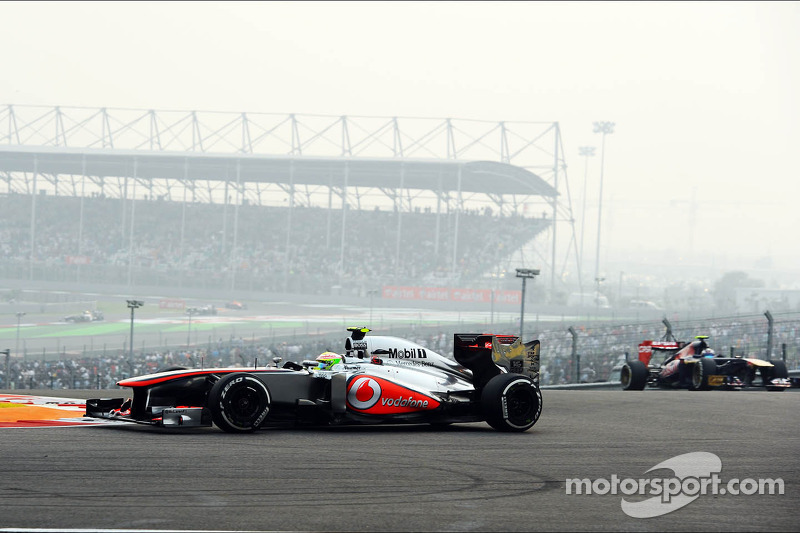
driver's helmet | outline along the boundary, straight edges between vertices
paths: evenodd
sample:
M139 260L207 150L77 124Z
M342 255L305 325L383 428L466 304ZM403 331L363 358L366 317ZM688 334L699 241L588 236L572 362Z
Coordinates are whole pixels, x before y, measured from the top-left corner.
M714 357L715 354L713 349L709 348L707 348L703 350L701 354L702 357Z
M333 367L335 365L342 362L342 356L333 352L328 351L321 354L315 359L319 363L317 367L318 370L331 370Z

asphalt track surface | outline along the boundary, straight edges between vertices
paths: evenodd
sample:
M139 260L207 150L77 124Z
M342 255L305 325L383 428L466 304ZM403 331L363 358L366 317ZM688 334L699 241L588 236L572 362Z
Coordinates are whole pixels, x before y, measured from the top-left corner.
M0 429L0 528L162 529L183 530L441 531L615 530L634 531L795 531L800 523L800 392L724 391L699 392L650 390L642 392L545 390L542 418L532 430L522 434L501 434L481 423L435 428L427 426L376 426L265 430L245 435L230 435L213 428L170 430L136 426ZM784 480L784 495L703 495L684 507L663 516L645 519L630 518L621 509L621 495L566 495L566 478L636 478L674 475L668 471L645 472L678 454L701 451L717 454L722 462L721 479L778 478ZM59 395L94 396L97 391L58 391Z

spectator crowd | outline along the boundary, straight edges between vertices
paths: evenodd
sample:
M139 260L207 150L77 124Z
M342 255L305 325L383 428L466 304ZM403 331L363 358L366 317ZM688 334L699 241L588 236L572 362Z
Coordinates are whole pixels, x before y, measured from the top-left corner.
M548 219L508 215L501 216L489 209L436 213L426 210L399 213L393 210L326 209L317 207L275 207L246 204L239 206L194 202L183 203L158 199L126 201L98 196L86 198L42 195L37 201L32 224L30 196L13 194L0 196L0 277L12 278L29 276L50 281L81 281L119 283L132 276L134 284L212 286L274 291L317 293L330 291L332 286L352 286L363 282L404 284L441 279L467 281L482 276L502 259L535 237L549 225Z

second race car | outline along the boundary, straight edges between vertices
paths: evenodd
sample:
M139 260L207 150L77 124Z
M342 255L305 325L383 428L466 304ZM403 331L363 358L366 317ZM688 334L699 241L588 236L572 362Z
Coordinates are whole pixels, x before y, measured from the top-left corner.
M87 310L82 313L72 315L68 315L63 318L63 321L68 322L85 322L100 321L104 320L104 315L102 311L96 310Z
M714 388L739 389L757 384L769 391L781 391L791 386L786 366L782 360L767 360L745 357L725 357L715 354L706 343L707 336L698 336L690 343L671 341L645 341L639 344L639 359L625 362L620 372L620 379L623 390L642 390L646 387L679 388L687 388L691 390L706 390ZM663 354L663 361L659 363L652 363L653 357ZM760 377L760 383L756 382L757 370Z

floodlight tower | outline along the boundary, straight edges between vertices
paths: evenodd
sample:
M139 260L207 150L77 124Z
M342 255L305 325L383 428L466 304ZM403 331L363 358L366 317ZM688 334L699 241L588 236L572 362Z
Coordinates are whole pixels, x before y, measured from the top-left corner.
M10 388L9 384L10 376L10 349L4 349L6 350L0 351L0 355L1 354L5 355L5 372L4 376L3 385L6 388Z
M599 278L600 239L601 235L602 207L603 184L604 170L604 152L606 135L614 133L615 122L602 121L600 122L594 122L594 133L602 133L601 156L600 183L599 192L599 198L598 215L596 252L595 275L595 279Z
M579 281L581 296L581 301L583 297L583 284L582 286L584 264L583 260L584 256L584 243L586 212L587 186L588 170L588 160L595 155L595 146L583 146L579 148L579 155L584 157L585 161L585 167L583 189L583 201L581 219L580 255L579 253L580 263Z
M129 365L133 374L134 362L134 344L133 340L134 326L134 313L135 309L141 307L145 302L138 300L127 300L127 306L131 311L130 337L129 356Z
M20 330L21 318L26 315L26 312L19 311L21 312L16 312L17 321L16 336L15 354L18 358L19 354L19 348Z
M190 308L186 310L186 314L188 315L188 320L187 341L187 350L191 345L191 329L192 317L196 312L195 308Z
M516 277L522 278L521 310L520 321L520 340L523 341L524 323L525 296L526 284L526 280L534 278L541 273L539 269L516 268Z

